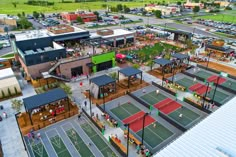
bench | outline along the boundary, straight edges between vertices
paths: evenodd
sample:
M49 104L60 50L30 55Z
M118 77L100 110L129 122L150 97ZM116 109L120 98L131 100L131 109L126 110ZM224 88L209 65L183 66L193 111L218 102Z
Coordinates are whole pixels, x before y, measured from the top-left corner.
M129 133L129 138L133 140L136 145L141 145L141 142L136 138L135 138L133 134ZM124 135L127 135L128 133L128 131L126 130L124 130Z

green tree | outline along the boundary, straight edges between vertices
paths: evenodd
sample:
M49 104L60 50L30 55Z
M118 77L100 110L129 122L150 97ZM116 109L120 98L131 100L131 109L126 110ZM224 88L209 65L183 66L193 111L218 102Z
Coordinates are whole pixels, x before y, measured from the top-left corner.
M77 22L83 24L84 23L83 20L79 15L76 20Z
M199 6L195 6L193 9L194 14L195 14L200 11L200 7Z
M125 5L123 6L124 10L125 14L126 13L130 12L130 8Z
M110 77L114 79L117 79L118 77L118 73L117 72L113 72L109 74Z
M178 5L180 6L182 4L181 1L178 1L177 4Z
M12 107L17 113L20 112L21 108L23 105L22 101L17 99L12 99L11 101L11 105Z
M5 94L3 90L1 90L2 98L5 98Z
M123 10L123 8L122 4L118 4L117 7L116 7L118 12Z
M44 15L41 11L40 15L42 19L43 18L44 20L45 16L45 13Z
M99 12L95 11L93 12L97 17L97 21L99 21L100 17L99 16Z
M139 69L140 67L140 65L138 64L133 64L132 67L136 69Z
M40 14L38 12L34 11L33 12L33 17L36 19L38 19Z
M107 4L103 4L101 5L103 9L106 9L107 8Z
M22 12L22 16L25 17L25 12Z
M154 13L157 18L161 18L162 14L162 12L160 10L156 10Z
M17 2L12 2L12 4L14 7L15 9L17 6Z
M194 0L195 3L199 3L201 1L199 0Z
M31 22L28 21L25 17L21 17L17 22L18 26L18 28L23 29L27 29L33 26Z
M16 15L20 18L22 15L19 13Z
M62 83L60 83L59 87L63 89L70 99L72 96L72 92L71 88L68 84Z

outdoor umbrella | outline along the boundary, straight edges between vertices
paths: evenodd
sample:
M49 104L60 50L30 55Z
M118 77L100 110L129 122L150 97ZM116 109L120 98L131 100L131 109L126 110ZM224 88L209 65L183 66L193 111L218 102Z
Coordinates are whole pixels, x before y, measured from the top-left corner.
M127 56L123 54L118 53L120 54L116 54L116 58L119 59L123 59Z

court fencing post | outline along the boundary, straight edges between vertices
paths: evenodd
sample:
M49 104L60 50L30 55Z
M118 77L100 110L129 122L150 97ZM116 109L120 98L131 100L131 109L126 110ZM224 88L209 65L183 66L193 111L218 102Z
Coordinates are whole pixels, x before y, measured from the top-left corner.
M217 79L216 85L215 86L214 93L212 99L212 103L213 103L216 92L216 90L218 86L219 81L221 77L221 75L219 75Z
M148 114L149 113L145 113L143 119L142 133L142 142L141 142L143 146L144 135L144 131L145 123L145 119Z

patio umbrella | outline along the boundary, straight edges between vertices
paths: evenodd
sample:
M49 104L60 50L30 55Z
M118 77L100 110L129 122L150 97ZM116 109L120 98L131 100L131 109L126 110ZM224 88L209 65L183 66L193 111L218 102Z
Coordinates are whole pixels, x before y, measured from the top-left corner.
M129 59L133 59L133 57L129 55L127 55L126 58Z
M123 59L127 56L123 54L118 53L120 54L116 54L116 58L119 59Z

